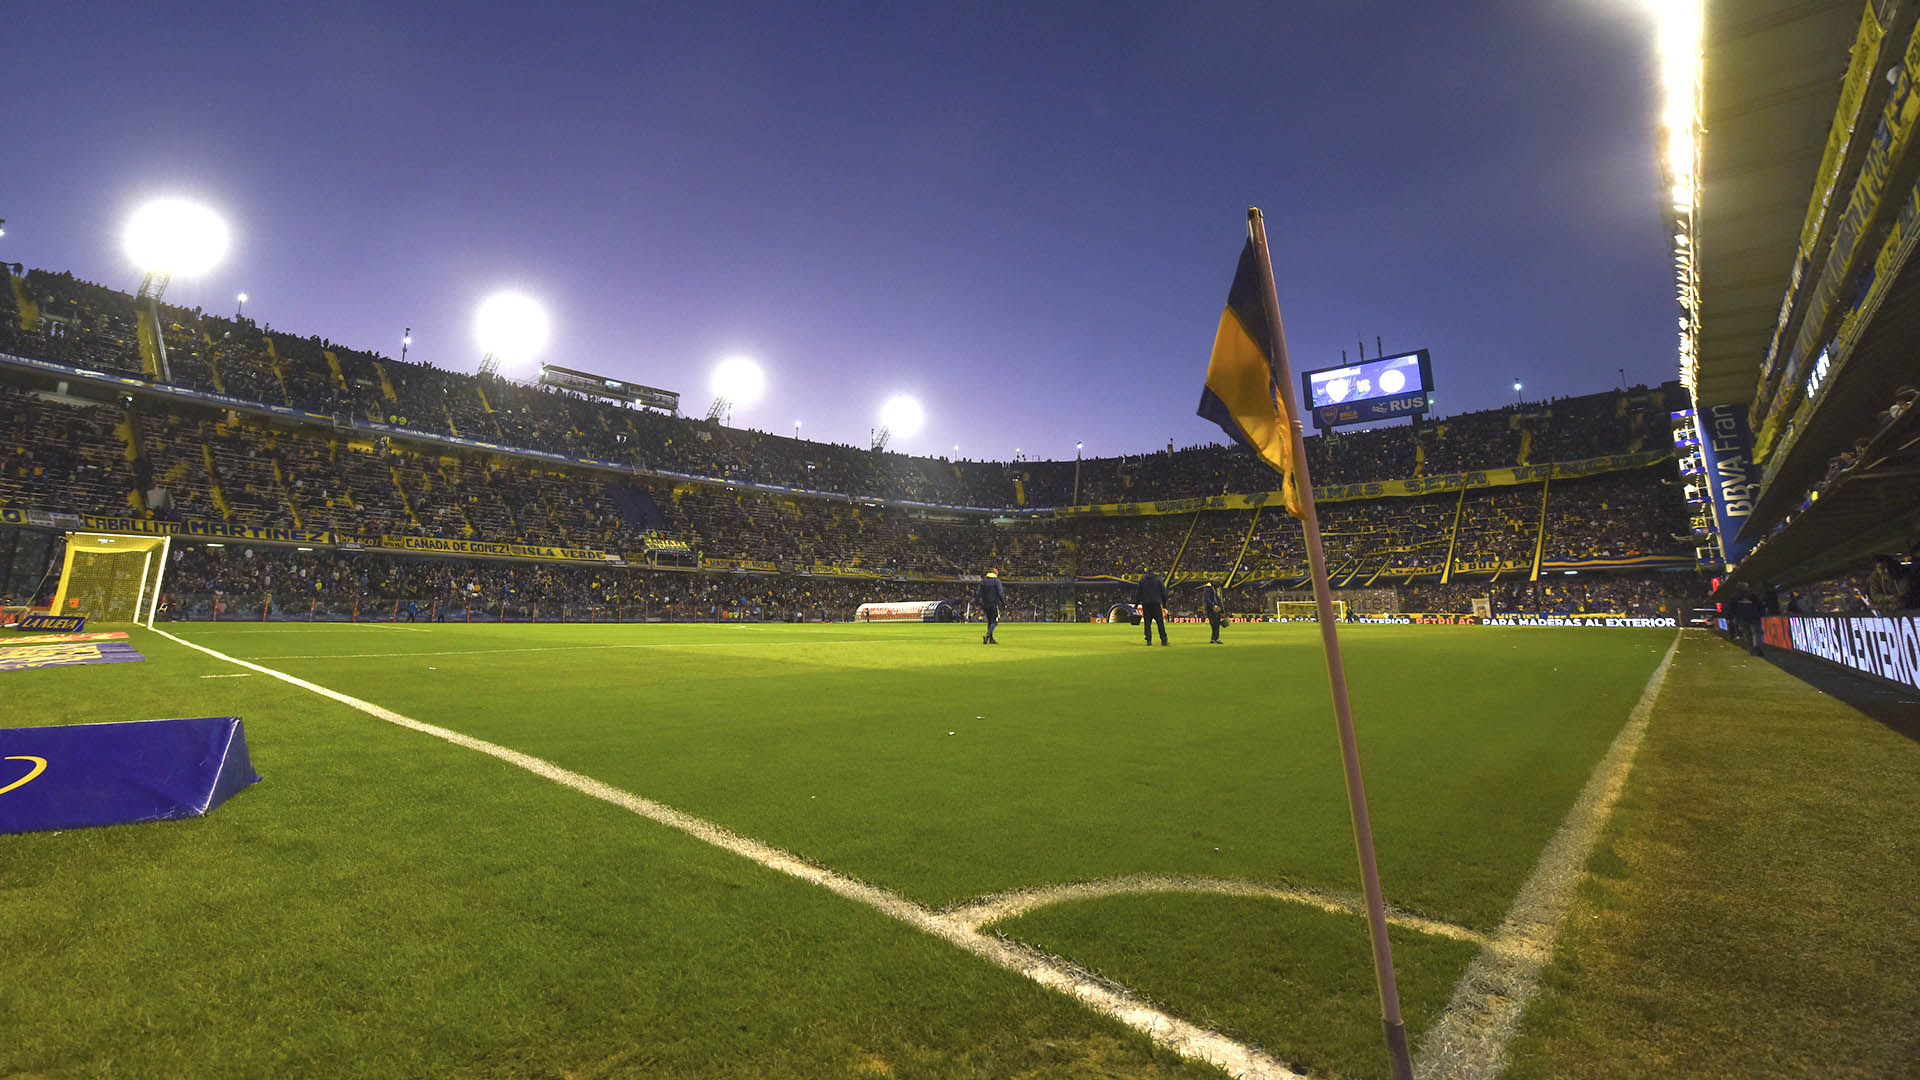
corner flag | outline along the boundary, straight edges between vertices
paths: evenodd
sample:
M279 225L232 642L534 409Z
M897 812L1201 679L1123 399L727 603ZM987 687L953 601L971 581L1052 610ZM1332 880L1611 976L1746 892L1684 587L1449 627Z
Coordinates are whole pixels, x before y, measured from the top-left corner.
M1364 785L1310 471L1293 413L1293 386L1262 215L1258 209L1248 209L1248 237L1217 333L1199 411L1282 475L1283 499L1289 512L1301 520L1325 654L1364 897L1391 1076L1396 1080L1412 1080L1412 1064L1399 1000Z
M1295 518L1304 516L1294 474L1292 422L1279 391L1285 367L1283 338L1276 340L1262 297L1260 260L1251 237L1245 244L1215 338L1198 414L1218 424L1228 435L1251 450L1256 457L1280 474L1284 505Z

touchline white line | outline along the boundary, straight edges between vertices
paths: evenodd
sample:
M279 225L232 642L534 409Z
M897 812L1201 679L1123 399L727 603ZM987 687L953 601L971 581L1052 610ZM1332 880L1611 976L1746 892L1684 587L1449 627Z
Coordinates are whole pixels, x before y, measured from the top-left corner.
M1622 791L1682 635L1677 633L1629 716L1544 849L1492 939L1459 980L1447 1008L1422 1038L1415 1063L1417 1080L1494 1080L1504 1071L1508 1046L1537 987L1594 847Z

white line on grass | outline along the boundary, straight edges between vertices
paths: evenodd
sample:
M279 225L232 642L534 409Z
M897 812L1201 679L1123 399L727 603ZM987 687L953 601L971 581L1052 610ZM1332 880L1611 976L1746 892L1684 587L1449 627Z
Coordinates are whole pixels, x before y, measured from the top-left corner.
M724 642L673 642L623 643L505 648L391 652L348 654L303 654L264 656L255 659L297 660L312 659L399 659L418 656L473 655L503 653L629 649L663 649L730 648L741 646L741 641ZM828 640L779 643L785 645L810 645L867 644L869 639L834 639ZM766 648L779 646L760 645L755 647Z
M1137 875L1025 889L978 898L950 908L943 914L975 930L1047 906L1114 896L1174 893L1220 895L1278 900L1314 907L1332 914L1365 915L1363 898L1352 894L1270 885L1233 879ZM1488 946L1488 938L1469 928L1389 908L1389 923L1428 934Z
M356 627L413 632L430 632L428 627L408 626L369 622L348 623L347 625Z
M1623 788L1682 635L1677 633L1629 716L1542 853L1489 944L1461 976L1446 1010L1425 1034L1415 1063L1418 1080L1492 1080L1505 1070L1508 1045L1534 993L1590 855Z
M1084 1004L1139 1031L1181 1055L1213 1065L1242 1080L1303 1080L1307 1078L1258 1050L1155 1009L1127 991L1025 947L985 933L950 914L939 914L896 894L806 862L796 856L671 807L563 768L540 758L403 715L383 707L280 671L228 655L156 628L155 633L207 655L274 678L389 722L487 755L672 828L761 865L862 904Z
M205 679L220 679L250 677L252 673L242 672L243 673L215 674L201 675L200 678Z

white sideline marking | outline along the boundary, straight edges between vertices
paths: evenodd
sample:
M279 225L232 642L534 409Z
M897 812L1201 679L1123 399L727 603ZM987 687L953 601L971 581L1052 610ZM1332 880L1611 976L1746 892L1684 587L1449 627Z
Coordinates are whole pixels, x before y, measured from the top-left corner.
M1308 1080L1304 1076L1258 1050L1155 1009L1128 992L1028 948L985 933L950 914L940 914L886 890L806 862L796 856L671 807L571 771L540 758L399 714L383 707L270 668L225 654L156 628L154 632L184 646L312 692L386 721L487 755L682 832L697 839L869 907L1001 967L1068 996L1149 1036L1157 1043L1184 1056L1209 1063L1242 1080Z
M1462 975L1445 1010L1423 1037L1415 1063L1418 1080L1495 1080L1507 1065L1507 1048L1539 982L1590 855L1621 792L1682 635L1677 633L1629 716L1542 853L1489 944Z
M944 914L975 930L1046 906L1113 896L1169 893L1206 894L1279 900L1312 907L1334 914L1365 915L1364 900L1358 895L1216 878L1137 875L1018 890L979 898L948 909ZM1490 939L1472 929L1390 908L1387 917L1390 924L1428 934L1489 946Z
M408 626L371 622L357 622L346 624L354 627L413 632L429 632L429 627Z
M472 655L504 653L626 649L664 649L729 648L738 647L740 642L655 642L651 643L625 643L480 649L393 652L350 654L301 654L264 656L256 659L400 659L417 656ZM866 639L836 639L817 641L782 643L793 645L867 644ZM760 648L780 647L764 645Z
M215 679L234 678L251 677L251 673L242 672L244 673L217 674L201 675L200 678L205 679Z

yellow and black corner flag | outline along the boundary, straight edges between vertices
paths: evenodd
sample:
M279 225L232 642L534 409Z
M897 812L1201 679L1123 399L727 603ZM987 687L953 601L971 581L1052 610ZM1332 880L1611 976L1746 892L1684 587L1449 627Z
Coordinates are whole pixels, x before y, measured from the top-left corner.
M1263 308L1261 280L1263 269L1251 238L1244 247L1215 338L1198 414L1218 424L1226 433L1282 476L1283 501L1290 515L1303 517L1295 476L1292 424L1279 393L1275 346L1283 349Z

